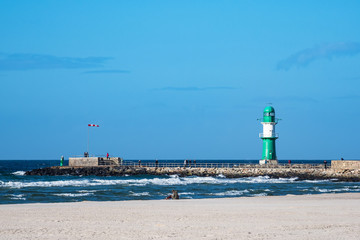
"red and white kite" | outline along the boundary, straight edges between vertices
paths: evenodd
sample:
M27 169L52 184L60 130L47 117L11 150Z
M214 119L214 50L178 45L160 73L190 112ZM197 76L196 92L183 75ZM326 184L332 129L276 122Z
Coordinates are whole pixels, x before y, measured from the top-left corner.
M88 124L89 127L99 127L99 125L93 124Z

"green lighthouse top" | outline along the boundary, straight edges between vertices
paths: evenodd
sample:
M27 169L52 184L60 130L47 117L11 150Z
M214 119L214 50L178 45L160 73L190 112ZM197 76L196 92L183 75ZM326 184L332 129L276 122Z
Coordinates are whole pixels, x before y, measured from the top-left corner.
M275 110L272 106L268 106L266 107L265 108L263 114L263 122L275 122Z
M271 106L267 106L266 108L265 106L264 113L267 112L275 112L275 109Z

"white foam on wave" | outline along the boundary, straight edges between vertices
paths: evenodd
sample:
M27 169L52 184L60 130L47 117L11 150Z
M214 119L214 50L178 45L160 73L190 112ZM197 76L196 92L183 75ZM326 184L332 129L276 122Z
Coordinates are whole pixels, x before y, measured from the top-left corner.
M63 193L53 194L53 195L65 197L76 197L89 196L95 194L93 193L87 192L89 193Z
M231 178L205 177L178 177L177 175L173 175L168 178L153 178L131 179L92 179L70 180L44 181L25 182L17 181L12 181L6 182L0 181L0 187L20 188L33 187L58 187L75 186L79 187L88 186L116 185L135 186L157 185L162 186L182 185L199 184L205 184L222 185L240 183L290 183L294 182L298 178L280 179L273 179L267 176L252 177L242 178Z
M57 181L42 181L28 182L12 181L6 182L0 181L0 187L20 188L33 187L56 187L75 186L91 186L91 182L88 180L61 180Z
M212 193L209 195L220 196L240 196L244 194L245 193L249 193L249 191L247 190L231 190L229 191L217 193Z
M335 179L328 179L326 180L303 180L303 182L310 183L319 183L330 182L334 180L337 180Z
M12 173L14 175L22 176L25 175L25 171L17 171Z
M94 193L98 191L96 190L80 190L76 192L83 193Z
M360 192L360 189L356 187L343 187L345 188L331 189L326 189L316 188L313 190L323 193L328 193L345 192L351 191L354 192Z
M26 200L26 199L23 194L12 194L10 195L9 195L11 199L16 200Z
M148 192L134 193L136 192L130 192L130 195L133 196L150 196L150 193Z
M179 195L193 195L196 193L192 192L180 192Z

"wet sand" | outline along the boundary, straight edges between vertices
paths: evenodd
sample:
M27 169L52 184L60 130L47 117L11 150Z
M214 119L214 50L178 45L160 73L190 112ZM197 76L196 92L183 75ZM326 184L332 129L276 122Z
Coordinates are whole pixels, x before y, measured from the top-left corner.
M0 205L0 239L359 239L360 233L360 193L348 193L344 194L322 194L318 195L249 197L235 198L179 200L125 201L111 202L87 202L65 203L35 204Z

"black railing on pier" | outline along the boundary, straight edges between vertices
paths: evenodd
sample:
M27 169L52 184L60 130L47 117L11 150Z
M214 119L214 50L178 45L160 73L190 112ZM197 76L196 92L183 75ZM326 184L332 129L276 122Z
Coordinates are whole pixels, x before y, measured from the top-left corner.
M165 163L161 162L157 163L153 162L143 162L127 161L123 161L122 165L126 166L139 167L154 167L165 168L163 167L170 168L303 168L325 168L325 164L282 164L280 163L275 165L273 164L266 164L262 165L258 164L240 163L194 163L188 164L176 163ZM327 163L326 167L329 168L331 167L331 163Z
M326 165L318 161L310 163L301 162L285 163L284 162L276 164L265 164L261 165L252 160L249 162L240 162L236 161L232 162L216 162L213 160L208 161L200 160L199 162L189 161L185 164L184 162L180 161L168 162L170 161L158 161L158 164L154 161L148 160L140 161L125 161L121 158L117 157L110 157L108 158L104 156L98 155L96 156L99 160L99 165L119 165L135 167L149 167L172 168L234 168L283 168L283 169L287 168L310 169L319 168L317 169L331 168L331 161L326 161Z

